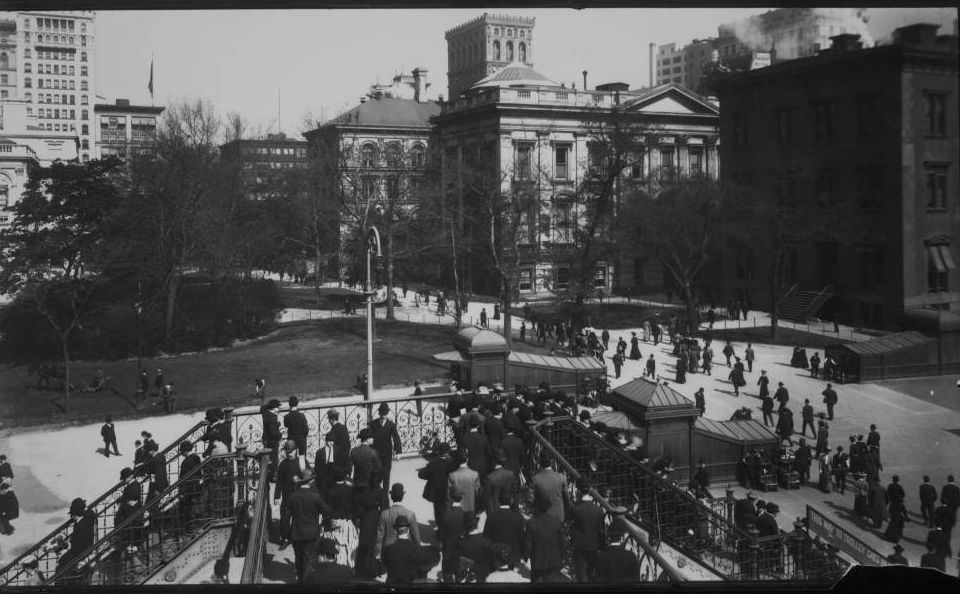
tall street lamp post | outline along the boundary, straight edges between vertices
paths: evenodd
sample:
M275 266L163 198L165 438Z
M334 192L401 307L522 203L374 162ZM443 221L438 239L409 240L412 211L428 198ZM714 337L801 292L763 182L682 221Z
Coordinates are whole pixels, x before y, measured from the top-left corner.
M369 400L372 394L374 377L373 370L373 326L374 304L373 300L375 292L372 285L372 257L382 258L379 232L375 226L370 226L367 235L366 266L366 279L365 294L367 298L367 375L366 388L364 396L365 400Z

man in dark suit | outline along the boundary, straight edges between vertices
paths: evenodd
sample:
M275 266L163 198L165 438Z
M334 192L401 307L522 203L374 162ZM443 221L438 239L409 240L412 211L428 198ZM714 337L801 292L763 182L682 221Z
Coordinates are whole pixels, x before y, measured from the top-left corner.
M318 541L317 549L319 556L319 562L306 578L304 583L311 584L324 584L331 585L351 583L356 582L353 572L349 567L337 564L336 559L338 552L338 545L333 539L323 538Z
M499 503L503 496L505 496L512 501L519 488L518 476L510 470L504 467L504 459L503 452L501 451L495 455L494 468L487 476L485 481L483 490L486 500L486 510L488 514L499 507Z
M20 505L17 497L14 492L10 489L10 484L4 481L0 481L0 535L8 535L13 534L14 530L11 521L19 518Z
M604 512L589 493L589 485L581 481L577 486L580 496L579 502L573 506L570 512L574 570L576 582L588 582L593 581L596 571L597 556L601 546L604 542Z
M930 542L926 542L927 552L921 556L920 568L926 567L940 570L941 572L945 572L946 559L940 551L936 550Z
M521 559L525 557L525 524L522 514L518 511L512 508L515 501L509 494L502 493L498 502L499 504L497 508L488 512L483 531L483 535L495 543L506 547L506 556L512 569L519 564Z
M536 583L543 582L555 582L562 579L561 570L563 562L562 557L562 522L554 513L549 498L540 498L537 502L537 514L527 522L526 531L526 548L530 556L531 581Z
M277 466L279 461L279 447L282 436L279 419L276 412L280 407L280 402L276 399L271 399L269 403L261 408L261 412L263 431L262 441L264 448L271 449L270 458L270 468L269 473L271 481L275 480Z
M104 443L104 455L109 458L111 452L110 450L112 446L114 455L121 455L118 450L116 433L113 421L111 416L106 416L104 425L101 428L101 436Z
M159 446L156 442L150 441L148 453L149 458L147 463L148 471L151 477L151 482L148 491L148 500L152 500L168 488L169 484L165 455L159 452ZM151 507L151 517L156 518L159 514L159 502L155 502Z
M359 433L360 444L352 449L349 456L353 469L353 484L355 490L369 490L379 485L383 472L382 460L372 446L374 436L371 428L364 428Z
M950 513L949 521L949 525L943 527L949 536L956 523L957 517L957 511L960 506L960 489L954 482L954 475L950 474L947 478L947 484L941 489L940 500L942 505L947 507Z
M607 531L609 545L597 555L597 581L604 583L613 583L636 582L640 581L640 565L636 555L630 551L626 550L627 532L619 522L614 522Z
M802 435L805 436L806 426L810 426L813 438L816 438L816 431L814 423L814 409L810 403L809 399L805 399L802 409Z
M927 527L932 528L934 525L934 514L935 506L938 496L935 487L929 483L930 479L929 475L923 475L923 483L919 488L919 497L921 505L921 513Z
M411 540L419 546L421 543L418 524L415 513L407 508L402 503L406 491L401 483L392 484L389 495L394 504L380 512L376 541L375 555L380 558L383 551L397 540L397 534L393 528L397 519L404 516L408 521L408 527Z
M779 512L779 506L775 503L771 502L766 504L766 508L760 514L757 521L757 526L760 537L771 536L775 536L780 533L778 524L774 516Z
M745 498L736 500L734 507L734 522L737 527L743 528L749 523L756 523L755 500L752 492L748 492Z
M404 516L398 516L395 521L394 526L397 536L397 540L383 550L383 564L387 574L386 583L392 585L408 585L413 583L415 579L423 577L429 569L436 561L435 555L428 549L419 545L410 538L410 520Z
M280 525L279 546L281 550L286 549L291 529L291 519L290 499L293 493L297 491L303 476L297 454L298 448L293 440L288 439L284 442L283 447L284 459L278 464L276 487L274 491L274 503L280 502Z
M330 409L326 414L331 425L331 429L327 433L325 437L325 441L330 450L327 461L333 463L335 469L337 469L349 471L350 463L350 439L348 431L344 424L340 420L340 412L334 409Z
M71 503L69 511L70 519L75 521L69 540L69 549L58 559L57 572L63 570L70 563L94 545L97 520L96 512L87 508L86 502L81 498L75 498ZM77 583L79 571L73 571L73 575L68 575L63 582L71 584Z
M498 451L501 447L502 440L505 435L505 430L503 420L504 415L503 406L499 403L495 402L491 404L490 414L486 418L484 424L484 432L492 452Z
M184 526L193 518L194 509L199 502L202 491L200 482L202 473L197 469L201 464L200 456L195 453L193 444L187 440L183 440L179 446L179 451L182 457L178 479L180 483L180 513L181 521Z
M523 425L518 415L521 405L517 399L511 398L507 403L507 410L503 413L502 422L504 430L504 437L511 428L515 435L519 436L523 429Z
M504 467L513 472L519 479L523 466L523 461L525 454L525 446L519 432L514 430L511 426L505 427L506 434L501 445L504 456Z
M311 486L312 478L308 478L301 483L298 488L289 497L289 507L292 523L289 536L294 548L297 583L303 584L306 576L313 570L317 562L317 548L320 535L320 517L328 513L328 507L319 493Z
M378 418L370 424L370 428L373 433L373 449L378 453L383 471L382 476L382 487L384 491L384 497L383 506L386 507L386 491L389 487L392 463L402 451L402 446L396 425L393 421L387 418L390 408L386 403L381 403L378 408Z
M952 548L949 535L939 524L929 531L926 540L927 546L932 546L941 556L948 557L952 556Z
M535 498L544 500L549 504L548 512L561 522L565 520L565 510L569 507L566 480L565 476L551 468L552 459L549 453L545 450L540 453L540 466L542 470L535 475L532 480Z
M448 478L453 466L449 443L441 442L438 447L435 457L429 461L426 467L418 471L419 478L426 481L422 495L424 499L432 503L435 523L439 531L446 510L449 493Z
M486 583L487 576L499 567L499 551L497 545L490 539L480 532L478 521L474 515L467 520L466 532L459 545L459 554L461 558L465 558L471 561L473 566L473 571L478 583Z
M123 468L120 473L120 480L125 483L122 494L122 500L133 499L142 502L142 487L140 482L136 480L136 475L132 469L128 468ZM181 476L184 476L181 469Z
M470 417L468 423L468 428L461 438L459 444L460 448L466 452L468 459L468 466L477 472L479 476L486 477L490 470L490 460L492 456L490 449L490 445L484 435L479 431L480 425L480 421L475 417Z
M7 480L12 481L14 474L11 466L6 455L0 455L0 482Z
M462 507L462 495L456 487L451 487L449 494L451 504L444 514L443 520L438 527L437 538L440 543L443 556L441 567L441 576L445 582L455 582L455 575L458 567L460 539L466 531L467 518L474 517L472 513L465 511Z
M331 477L331 482L322 490L318 490L324 498L329 508L329 512L325 518L332 520L336 519L341 520L352 519L354 505L353 496L353 487L348 483L348 474L341 470L334 470Z
M297 448L300 456L307 457L307 438L309 431L307 420L303 413L299 411L298 406L299 402L297 396L291 396L288 401L289 407L289 411L284 418L284 425L287 429L287 435L288 439L293 441ZM305 460L308 465L310 460Z

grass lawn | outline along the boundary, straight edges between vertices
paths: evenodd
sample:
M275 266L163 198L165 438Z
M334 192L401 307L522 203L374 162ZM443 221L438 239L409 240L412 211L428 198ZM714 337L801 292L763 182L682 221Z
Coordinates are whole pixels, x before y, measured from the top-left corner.
M271 335L246 345L214 351L161 358L144 359L143 364L152 381L155 370L162 367L166 380L177 385L177 410L201 410L215 406L259 403L253 395L254 378L261 375L266 378L268 397L285 398L292 394L335 396L352 394L357 375L365 371L366 359L365 319L360 318L303 322L286 325ZM99 367L111 379L107 389L89 396L75 393L70 398L70 413L63 412L63 392L36 389L36 379L28 375L25 365L0 367L0 426L7 428L43 424L98 420L109 414L124 418L160 414L161 408L135 409L136 360L75 362L71 367L72 378L90 380ZM378 387L412 385L414 380L435 381L447 374L448 366L432 360L432 354L452 349L453 327L381 321L375 326L378 339L374 344L375 380ZM549 349L517 342L515 351L547 353Z

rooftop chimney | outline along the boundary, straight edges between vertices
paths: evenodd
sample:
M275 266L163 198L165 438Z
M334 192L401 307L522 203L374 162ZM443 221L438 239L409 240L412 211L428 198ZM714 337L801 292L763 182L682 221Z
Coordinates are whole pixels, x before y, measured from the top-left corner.
M930 47L936 46L937 31L940 25L924 23L918 23L912 25L896 28L893 35L895 44Z
M649 85L651 88L655 86L656 79L655 75L656 71L656 63L655 59L656 51L656 44L651 42L649 45Z
M834 52L847 52L862 49L862 42L860 42L860 34L843 33L829 37L832 43L830 50Z
M583 69L582 73L583 77L583 88L585 91L588 90L587 79L588 71Z
M117 98L115 102L116 105L119 106L129 107L130 103L129 99L125 99Z
M427 102L426 91L429 85L427 81L427 70L422 68L417 68L413 70L414 85L414 100L418 102Z

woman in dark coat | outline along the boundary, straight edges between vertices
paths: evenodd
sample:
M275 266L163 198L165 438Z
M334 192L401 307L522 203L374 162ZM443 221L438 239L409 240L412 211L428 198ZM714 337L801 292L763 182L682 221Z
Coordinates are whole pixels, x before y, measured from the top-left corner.
M858 472L853 476L855 477L854 490L854 513L859 520L863 520L869 515L868 498L869 487L863 473Z
M902 537L904 524L907 518L907 514L906 509L903 503L899 501L894 501L889 505L890 522L885 532L884 537L889 541L897 544Z
M769 395L769 379L766 374L766 370L763 370L758 380L759 391L759 395L761 398Z
M744 377L742 362L741 364L738 358L737 363L731 371L728 377L734 387L734 392L735 396L739 397L739 388L746 385Z
M639 340L637 336L636 332L632 332L632 337L630 341L631 344L630 359L637 360L641 358L641 354L639 350Z
M791 410L785 407L780 409L778 419L776 431L779 436L784 440L789 440L794 431L794 422L792 412Z
M887 501L886 492L879 482L874 480L870 480L869 484L868 501L871 519L872 519L876 528L882 527L883 523L887 518Z

